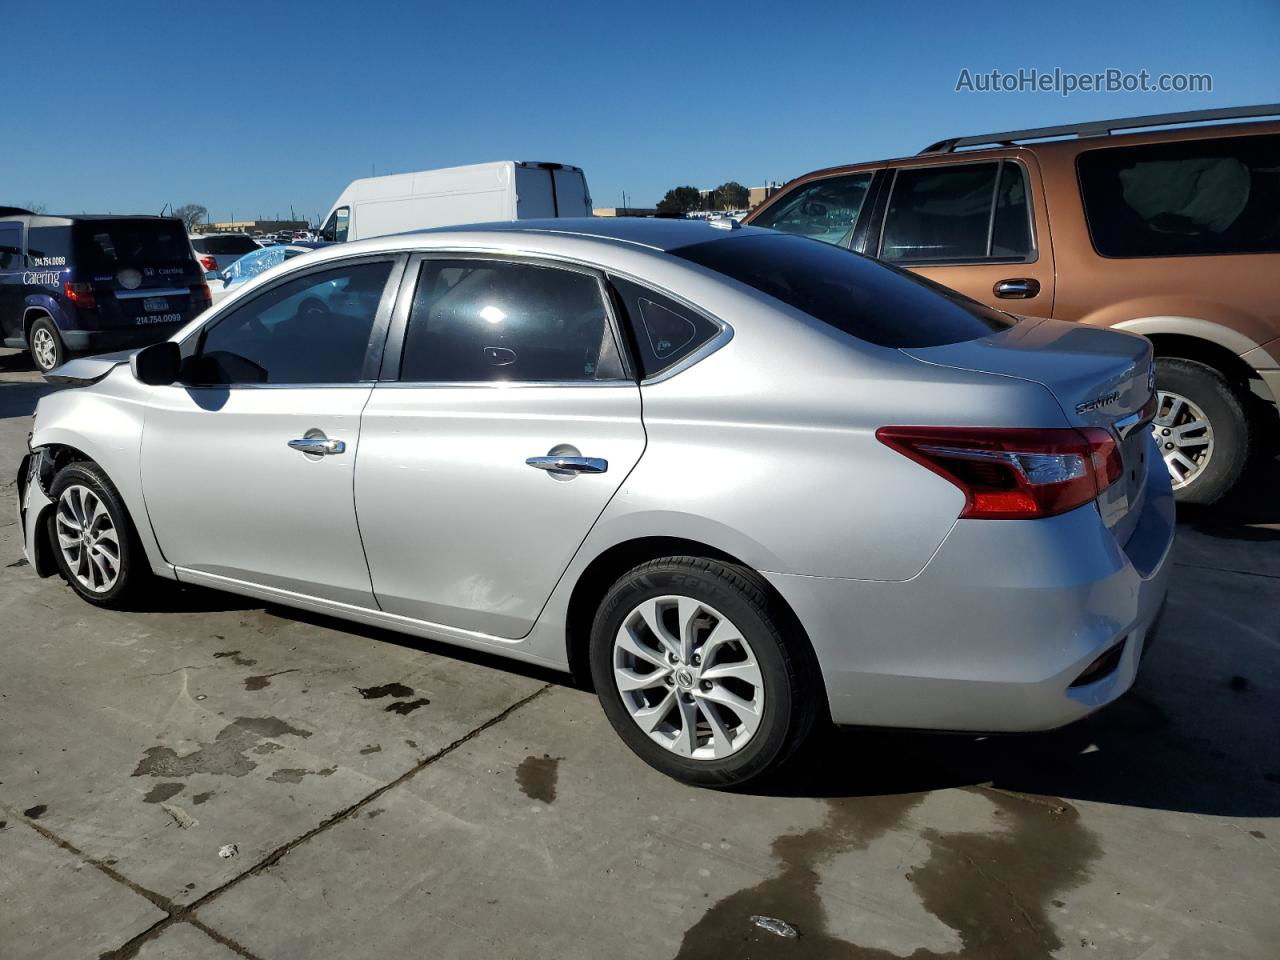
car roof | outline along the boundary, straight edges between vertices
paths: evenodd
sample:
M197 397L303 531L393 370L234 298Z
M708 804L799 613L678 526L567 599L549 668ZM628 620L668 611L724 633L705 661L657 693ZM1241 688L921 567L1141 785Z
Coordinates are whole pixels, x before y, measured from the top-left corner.
M464 235L475 233L512 233L551 234L617 241L639 245L665 252L682 247L731 235L769 232L764 229L740 226L714 226L711 221L658 218L616 217L584 217L580 218L557 218L496 222L434 228L409 233L451 234ZM734 223L719 219L716 223Z

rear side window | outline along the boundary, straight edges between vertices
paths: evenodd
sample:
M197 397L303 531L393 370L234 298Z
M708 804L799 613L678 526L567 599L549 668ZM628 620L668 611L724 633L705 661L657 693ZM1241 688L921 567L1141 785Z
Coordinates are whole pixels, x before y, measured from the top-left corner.
M81 265L96 269L107 269L177 263L191 259L190 242L181 221L165 219L150 220L81 220L74 225L76 258Z
M622 370L600 283L596 276L572 270L525 263L476 259L429 259L422 264L408 322L399 379L408 382L577 382L620 379Z
M768 227L787 233L797 234L847 247L868 192L873 176L871 171L827 178L803 185L773 203L751 221L753 226Z
M636 283L612 276L611 281L623 305L631 335L634 351L643 379L650 379L673 367L719 334L722 329L720 325L671 299Z
M1095 150L1080 154L1077 167L1088 226L1095 249L1103 256L1120 258L1276 252L1280 250L1280 134L1210 139Z
M31 268L68 265L71 260L71 230L69 226L58 226L54 227L33 227L29 230L27 242L27 266Z
M928 280L841 248L796 237L760 235L731 236L672 250L675 255L726 275L863 341L885 347L902 348L935 346L980 338L1014 325L1014 319Z
M897 170L884 225L880 258L901 263L968 262L987 260L1025 260L1031 252L1028 199L1022 167L1011 161L921 167Z

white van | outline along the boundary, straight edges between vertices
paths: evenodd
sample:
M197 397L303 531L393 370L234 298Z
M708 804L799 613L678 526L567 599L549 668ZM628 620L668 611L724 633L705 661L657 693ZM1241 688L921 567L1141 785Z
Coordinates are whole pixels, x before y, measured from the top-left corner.
M507 220L591 216L592 204L582 169L557 163L502 161L354 180L337 199L320 231L321 240L341 242L434 227Z

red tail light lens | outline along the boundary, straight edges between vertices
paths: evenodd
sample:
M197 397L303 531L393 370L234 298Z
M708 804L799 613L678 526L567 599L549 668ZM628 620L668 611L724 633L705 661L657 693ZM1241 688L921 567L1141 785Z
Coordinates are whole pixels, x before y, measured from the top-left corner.
M202 310L211 305L212 300L210 291L206 282L202 281L190 286L190 307L196 310Z
M961 517L991 519L1028 519L1061 514L1093 500L1124 474L1120 451L1111 432L1101 428L1057 429L918 427L884 427L877 431L877 439L956 485L967 497Z
M208 255L198 255L199 262L206 273L213 272L217 272L217 263L215 257Z
M96 309L96 300L92 285L88 283L63 282L63 295L73 304L81 309Z

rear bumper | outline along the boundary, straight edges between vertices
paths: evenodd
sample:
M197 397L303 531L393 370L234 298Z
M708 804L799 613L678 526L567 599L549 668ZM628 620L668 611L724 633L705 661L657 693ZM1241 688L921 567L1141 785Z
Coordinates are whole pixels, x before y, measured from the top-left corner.
M1053 518L1029 521L959 520L926 569L909 581L877 582L766 574L806 626L821 666L833 720L841 724L984 732L1011 732L1053 729L1081 718L1121 696L1132 684L1167 594L1175 516L1167 471L1151 470L1139 524L1122 548L1092 504ZM1071 686L1092 662L1120 642L1125 645L1114 668L1089 684Z
M68 349L77 352L106 353L149 345L168 339L189 321L184 320L176 323L134 326L99 330L64 330L60 332Z

